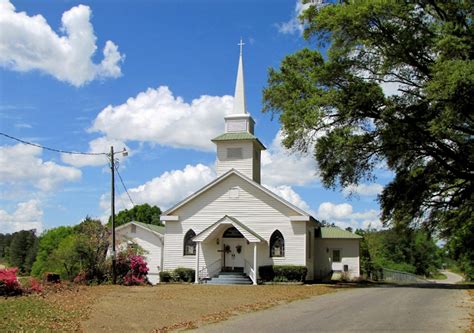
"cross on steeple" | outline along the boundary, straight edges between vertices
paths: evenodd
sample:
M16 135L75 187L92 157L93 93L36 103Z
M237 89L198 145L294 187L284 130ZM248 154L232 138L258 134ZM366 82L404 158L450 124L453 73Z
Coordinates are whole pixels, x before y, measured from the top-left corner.
M240 43L236 45L240 46L240 55L242 55L243 45L245 45L245 43L243 43L242 38L241 36Z

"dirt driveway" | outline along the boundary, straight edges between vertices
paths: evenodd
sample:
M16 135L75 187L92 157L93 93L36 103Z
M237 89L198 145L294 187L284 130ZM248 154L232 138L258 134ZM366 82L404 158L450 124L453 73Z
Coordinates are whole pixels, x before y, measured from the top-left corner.
M254 311L295 300L333 292L341 289L332 286L316 285L281 285L253 286L179 285L159 285L151 287L117 287L99 299L99 300L92 308L90 318L81 325L85 332L109 331L118 332L126 332L135 331L140 332L163 331L182 328L195 328L204 323L210 323L226 319L237 313Z

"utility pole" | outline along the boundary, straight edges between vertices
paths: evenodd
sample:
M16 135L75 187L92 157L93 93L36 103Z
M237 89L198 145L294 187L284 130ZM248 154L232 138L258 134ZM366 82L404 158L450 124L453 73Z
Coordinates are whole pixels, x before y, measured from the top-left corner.
M115 224L115 177L114 154L114 150L112 145L111 147L110 153L111 165L111 209L112 231L112 266L113 284L116 285L116 259Z

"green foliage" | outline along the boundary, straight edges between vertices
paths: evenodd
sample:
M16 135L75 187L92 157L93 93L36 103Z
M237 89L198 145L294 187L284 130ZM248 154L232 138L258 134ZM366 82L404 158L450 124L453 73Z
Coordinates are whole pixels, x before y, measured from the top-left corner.
M106 279L106 255L108 247L108 241L109 235L106 227L102 225L100 221L87 217L84 221L73 227L60 227L49 230L40 237L38 255L36 261L33 266L32 274L38 277L42 278L45 272L54 272L60 274L62 279L73 280L81 271L87 281L94 281L100 283Z
M148 204L143 204L141 205L135 205L132 209L128 210L126 209L119 212L116 216L115 221L116 227L125 224L129 222L134 221L150 224L159 225L163 225L160 220L161 211L159 207L155 206L151 206ZM107 225L110 227L112 223L110 217Z
M190 283L195 281L195 270L193 269L179 267L174 270L170 271L162 271L159 273L160 277L160 282L166 283L169 282L185 282Z
M10 234L0 234L0 258L7 262L10 266L19 268L19 274L27 275L31 272L32 266L37 254L38 248L38 239L34 230L23 230Z
M45 231L39 238L39 246L37 255L36 260L33 265L31 274L39 278L42 278L44 273L49 271L53 271L54 263L49 260L50 255L57 249L61 241L73 233L73 228L66 226L62 226Z
M306 22L305 38L310 42L316 41L318 46L328 46L325 58L318 50L306 48L286 57L278 69L269 69L268 86L263 92L264 112L272 112L278 115L286 138L282 141L286 147L301 151L313 150L324 185L333 189L338 185L344 187L374 179L374 172L382 161L396 176L384 189L380 197L383 222L395 225L423 225L447 240L451 254L467 272L472 271L474 223L473 211L474 207L473 179L474 165L473 125L474 85L474 36L472 13L474 8L472 1L442 2L428 1L343 1L321 7L311 6L301 17ZM398 84L398 95L384 95L381 85Z
M172 281L172 273L169 271L160 271L159 275L160 277L160 282L167 283Z
M172 276L174 282L194 282L195 278L195 270L193 269L178 267L173 271Z
M442 250L436 246L435 242L431 239L426 231L408 228L393 228L386 230L379 231L373 230L357 230L356 233L364 237L360 243L360 261L362 273L368 276L372 275L376 278L381 268L386 268L403 271L419 275L430 276L437 273L442 264Z
M306 266L290 265L268 265L264 266L259 266L259 274L260 278L264 281L285 282L304 282L307 274L307 270Z

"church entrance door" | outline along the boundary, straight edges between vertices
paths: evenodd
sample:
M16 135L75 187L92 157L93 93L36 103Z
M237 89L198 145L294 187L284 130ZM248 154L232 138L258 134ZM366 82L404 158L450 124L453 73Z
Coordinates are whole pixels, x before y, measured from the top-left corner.
M230 227L225 231L223 235L224 253L224 270L239 271L243 271L245 265L244 256L244 247L246 242L244 236L234 227Z
M227 270L242 270L244 267L244 251L245 239L239 239L235 238L231 239L224 238L223 241L225 248L225 265Z

